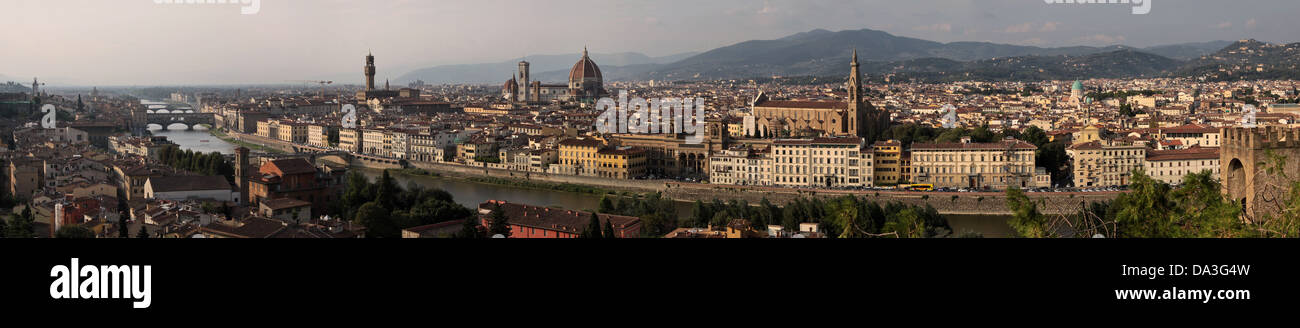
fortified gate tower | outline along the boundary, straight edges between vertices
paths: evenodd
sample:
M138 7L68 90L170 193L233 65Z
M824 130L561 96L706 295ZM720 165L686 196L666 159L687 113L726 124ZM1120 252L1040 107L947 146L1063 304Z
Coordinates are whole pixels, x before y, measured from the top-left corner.
M1230 199L1244 204L1244 217L1249 222L1255 222L1280 215L1291 190L1292 181L1300 180L1300 128L1270 127L1249 128L1241 127L1231 127L1221 128L1222 144L1220 153L1221 177L1224 195ZM1270 174L1269 169L1276 166L1277 160L1269 156L1270 151L1273 155L1282 157L1281 170Z

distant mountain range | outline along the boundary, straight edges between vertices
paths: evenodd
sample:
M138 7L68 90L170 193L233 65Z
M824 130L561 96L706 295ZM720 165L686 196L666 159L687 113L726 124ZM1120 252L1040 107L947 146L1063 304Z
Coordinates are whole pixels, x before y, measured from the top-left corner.
M1234 43L1229 41L1209 41L1211 42L1175 44L1171 45L1155 46L1142 49L1145 52L1179 60L1189 60L1198 58L1202 56L1214 53Z
M892 73L905 72L920 75L990 79L998 77L1017 79L1155 76L1177 67L1177 58L1192 58L1211 53L1230 43L1225 41L1169 45L1141 49L1121 45L1102 47L1079 46L1050 48L979 42L960 42L944 43L897 36L881 31L865 29L834 32L823 30L805 32L774 40L748 41L708 51L681 61L652 68L639 75L636 79L722 79L779 76L825 76L844 75L852 52L856 49L867 73Z
M1053 48L978 42L938 42L899 36L872 29L833 31L818 29L773 40L751 40L703 52L652 58L638 53L591 55L601 68L607 81L630 80L697 80L757 78L776 76L842 76L847 74L848 63L854 50L858 51L864 74L895 74L901 77L938 81L971 80L1027 80L1187 76L1220 79L1286 77L1300 74L1296 67L1300 60L1299 44L1277 46L1252 40L1243 42L1216 41L1165 45L1141 48L1120 45L1101 47L1079 46ZM506 81L516 69L517 60L496 63L440 66L417 70L397 79L404 83L418 79L431 83L497 83ZM567 79L568 70L580 55L529 56L535 81L560 82Z
M568 71L581 57L580 53L569 54L528 56L500 62L490 63L435 66L416 70L399 77L392 82L404 84L420 80L429 83L503 83L518 71L518 61L527 60L530 64L530 70L534 80L554 82L561 82L567 79ZM640 53L626 52L609 54L592 53L589 56L600 65L607 79L612 79L610 74L619 71L619 69L605 69L626 66L633 67L669 63L693 56L698 53L685 53L659 57L651 57Z
M1204 78L1208 81L1223 81L1265 79L1300 79L1300 43L1294 43L1282 45L1273 44L1252 40L1244 40L1232 44L1215 53L1189 61L1178 70L1174 75Z
M1130 49L1075 56L1022 56L964 62L933 58L921 59L890 63L887 67L874 67L874 74L895 74L902 79L913 78L925 81L949 82L967 80L990 80L995 81L1014 80L1029 81L1097 78L1148 78L1164 76L1181 66L1181 62L1166 57Z

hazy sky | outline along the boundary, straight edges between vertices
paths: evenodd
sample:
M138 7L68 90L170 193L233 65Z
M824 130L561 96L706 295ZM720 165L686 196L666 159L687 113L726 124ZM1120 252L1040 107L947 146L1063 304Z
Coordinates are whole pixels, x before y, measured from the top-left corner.
M490 62L527 55L577 53L586 44L594 53L639 52L655 56L710 49L752 39L771 39L817 28L833 30L872 28L900 35L939 41L982 41L1043 46L1127 44L1133 46L1253 38L1271 42L1295 42L1300 28L1300 0L1153 0L1150 15L1133 15L1129 4L1048 4L1043 0L438 0L262 0L259 13L243 16L238 5L156 4L154 0L0 0L0 78L29 82L34 75L53 85L114 85L278 83L288 80L334 79L341 83L360 83L364 54L372 48L378 59L379 79L393 78L421 66Z

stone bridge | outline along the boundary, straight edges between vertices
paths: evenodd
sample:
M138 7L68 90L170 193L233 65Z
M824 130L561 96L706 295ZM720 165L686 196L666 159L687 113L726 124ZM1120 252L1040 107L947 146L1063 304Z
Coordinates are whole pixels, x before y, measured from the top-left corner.
M168 130L168 126L174 124L185 124L187 129L193 129L194 126L202 124L211 127L215 126L215 114L211 113L198 113L191 111L182 112L178 111L169 112L165 110L160 110L156 111L149 111L144 114L145 118L142 122L146 127L149 124L156 124L161 126L163 130Z

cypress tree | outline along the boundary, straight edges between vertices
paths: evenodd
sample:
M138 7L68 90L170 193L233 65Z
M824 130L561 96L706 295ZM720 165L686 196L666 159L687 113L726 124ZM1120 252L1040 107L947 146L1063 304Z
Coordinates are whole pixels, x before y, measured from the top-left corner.
M129 226L127 220L126 215L120 212L118 223L119 226L118 231L119 232L118 237L121 238L129 238L129 230L128 232Z
M483 233L480 224L480 220L476 217L470 217L465 219L464 223L461 230L456 237L461 238L470 239L483 238Z
M612 220L606 220L604 225L604 229L603 238L608 239L616 239L617 237L614 229L612 225Z
M491 225L488 234L489 236L502 235L508 238L511 236L511 230L508 221L508 219L499 203L498 203L492 211L491 218Z
M597 214L593 212L589 224L583 232L584 238L601 239L602 235L600 222Z

